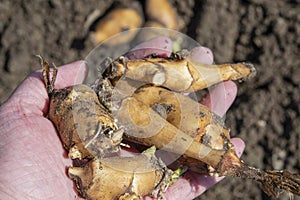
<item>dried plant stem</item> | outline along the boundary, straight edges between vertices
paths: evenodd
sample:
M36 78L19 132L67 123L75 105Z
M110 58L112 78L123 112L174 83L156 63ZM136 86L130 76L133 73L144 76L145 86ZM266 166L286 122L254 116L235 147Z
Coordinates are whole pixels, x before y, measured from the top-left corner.
M252 179L261 183L261 186L265 193L269 195L277 198L283 190L290 192L296 195L300 195L300 175L291 173L287 170L268 170L264 171L247 165L241 161L237 164L231 165L221 166L223 171L218 174L225 176L241 177L242 178ZM224 157L224 159L230 159L233 157Z

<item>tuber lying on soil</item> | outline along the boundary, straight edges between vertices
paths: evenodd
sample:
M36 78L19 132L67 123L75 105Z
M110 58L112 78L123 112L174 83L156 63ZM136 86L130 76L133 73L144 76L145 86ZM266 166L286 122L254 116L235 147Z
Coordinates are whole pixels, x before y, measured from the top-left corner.
M147 21L145 27L151 27L148 25L152 24L152 27L162 27L170 29L177 30L179 29L178 19L177 14L174 7L172 5L168 0L146 0L145 4L145 9L146 13L145 13L148 19L148 23ZM160 24L158 25L154 25L155 23Z
M141 8L140 2L131 0L123 1L115 2L115 6L113 3L112 9L99 20L94 22L95 29L89 33L89 37L95 45L97 45L105 41L105 44L113 46L119 44L128 43L138 34L137 38L134 38L138 41L146 41L158 36L161 36L162 33L161 28L166 28L174 30L180 30L183 26L184 23L178 17L176 10L173 6L169 0L146 0L144 3L144 9ZM110 36L118 34L120 35L112 40L106 41ZM155 27L152 29L143 29L139 30L140 27ZM142 11L143 9L145 12L146 21L144 24L144 17Z
M140 13L135 8L125 7L120 7L115 9L110 12L102 19L97 23L95 31L90 33L90 36L92 40L95 44L99 44L100 43L112 36L122 32L123 31L141 27L141 24L142 26L144 20ZM127 31L129 32L122 33L119 37L114 40L110 40L108 44L113 45L129 41L136 35L137 31Z
M63 144L69 152L69 157L80 163L75 166L69 168L69 176L76 181L78 192L87 199L138 199L145 195L149 195L157 188L160 194L173 182L171 177L175 174L168 169L164 163L152 153L148 151L133 157L121 157L117 156L122 139L149 147L154 146L159 149L177 154L181 163L197 171L217 176L233 176L254 179L262 184L262 189L269 195L277 197L282 189L300 196L300 175L291 173L285 170L281 171L263 171L249 166L239 159L230 140L230 130L224 126L219 117L203 106L179 92L191 92L203 89L225 80L243 80L255 76L255 69L251 64L243 63L238 64L208 65L190 61L187 52L164 58L151 57L135 60L127 60L123 57L112 62L104 73L99 87L95 87L96 92L86 85L80 85L58 90L54 89L55 73L51 82L49 76L49 64L42 59L43 72L47 90L51 99L50 104L49 118L54 123ZM108 88L108 92L101 89Z

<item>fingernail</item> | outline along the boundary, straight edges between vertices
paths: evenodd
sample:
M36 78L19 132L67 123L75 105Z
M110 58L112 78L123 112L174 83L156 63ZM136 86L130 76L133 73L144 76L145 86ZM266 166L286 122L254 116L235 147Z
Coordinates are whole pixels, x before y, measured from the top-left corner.
M161 57L166 57L170 55L172 51L172 41L170 38L166 37L160 36L139 44L130 50L129 53L126 54L126 57L130 59L138 59L143 58L152 54L155 54Z

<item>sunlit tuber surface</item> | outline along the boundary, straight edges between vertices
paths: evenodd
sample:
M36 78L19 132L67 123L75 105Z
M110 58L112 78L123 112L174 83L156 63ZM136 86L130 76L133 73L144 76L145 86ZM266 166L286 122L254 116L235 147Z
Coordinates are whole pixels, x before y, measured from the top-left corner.
M246 63L215 65L209 65L191 61L183 55L178 54L170 58L148 58L137 60L126 60L126 58L122 58L112 63L111 71L107 71L107 75L114 83L121 77L126 77L135 80L153 84L163 86L171 90L182 92L192 92L206 88L221 81L232 80L242 80L250 78L255 75L255 69L252 64Z
M101 159L94 159L90 161L83 167L71 167L68 172L70 177L75 180L82 196L88 199L114 199L118 198L125 199L137 199L141 196L149 195L154 189L158 188L164 191L164 188L171 177L171 171L168 171L165 165L158 159L154 155L155 151L150 149L135 157L114 157Z
M77 158L79 159L92 158L96 155L98 157L102 157L106 154L110 154L119 151L119 144L122 140L123 130L117 130L114 120L111 115L99 101L95 92L89 87L85 85L76 85L76 86L60 90L53 90L53 87L48 87L48 92L51 96L49 114L49 118L55 125L64 146L69 152L69 157L73 159ZM41 57L41 61L44 68L43 75L45 80L49 80L49 65Z
M122 139L123 129L118 129L113 118L106 108L101 104L95 92L89 87L85 85L78 85L64 89L56 90L53 88L54 81L49 81L50 71L49 64L40 57L43 68L43 75L49 95L51 96L49 114L49 119L54 123L64 147L69 151L69 157L76 161L78 166L70 167L68 170L69 177L75 181L79 192L86 199L129 199L138 199L142 196L149 195L156 189L158 189L159 198L161 191L165 190L171 180L172 171L167 168L164 163L155 157L155 148L151 148L143 153L133 157L115 157L116 153L120 150L119 145ZM56 68L54 68L54 75L57 73Z

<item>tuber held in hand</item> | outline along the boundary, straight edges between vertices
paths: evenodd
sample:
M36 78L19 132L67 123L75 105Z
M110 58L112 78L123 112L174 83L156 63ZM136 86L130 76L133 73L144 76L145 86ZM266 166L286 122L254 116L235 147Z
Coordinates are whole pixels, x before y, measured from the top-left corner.
M82 196L88 199L114 199L117 197L120 199L139 199L140 196L144 196L150 194L156 187L163 191L167 186L169 181L171 181L171 176L172 172L165 167L167 166L154 156L155 149L151 148L137 156L131 157L114 157L99 159L94 159L86 163L84 167L71 167L68 171L70 178L75 180Z
M154 146L160 150L178 154L178 161L182 164L203 173L209 172L213 176L230 176L254 179L262 184L262 189L269 195L277 197L282 189L300 196L300 175L285 171L270 170L264 171L249 166L239 159L230 140L230 130L224 126L220 118L204 106L180 92L191 92L203 89L225 80L242 80L250 78L256 74L253 65L247 63L214 65L207 65L189 60L187 52L165 58L150 57L136 60L128 60L122 57L112 62L104 73L98 87L94 87L96 91L85 85L80 85L58 90L54 89L55 71L51 82L49 76L49 64L42 59L43 73L50 100L49 118L55 126L63 144L69 152L69 157L80 163L68 169L69 177L75 180L79 192L85 199L138 199L145 195L151 195L154 190L158 188L160 194L173 182L172 178L175 173L168 169L165 163L155 156L154 151L148 150L134 157L117 157L122 140L150 147ZM106 87L110 87L109 92L101 90ZM105 97L100 98L104 93ZM105 83L105 87L100 86Z
M69 152L69 158L73 159L75 166L68 169L68 174L71 179L75 180L79 193L86 199L120 199L124 200L137 199L142 196L150 194L156 189L158 189L158 197L161 197L161 192L165 190L172 181L172 173L161 160L155 157L155 147L151 148L139 155L132 157L118 157L113 155L119 152L123 133L123 129L118 129L112 116L104 106L100 103L96 94L91 88L85 85L77 85L67 88L58 90L54 89L54 84L57 72L57 68L54 65L53 78L50 82L50 71L49 64L40 55L41 63L43 70L43 75L47 90L50 97L49 119L53 122L58 132L60 138L64 146Z

